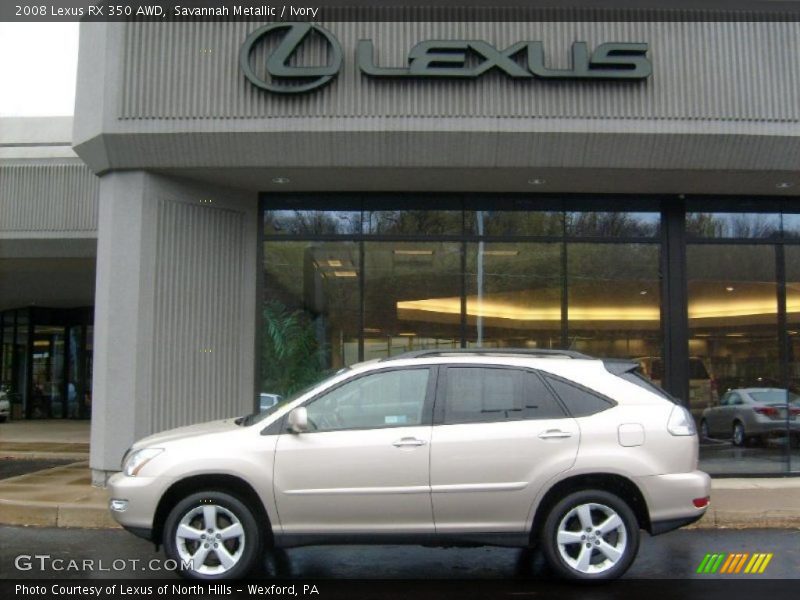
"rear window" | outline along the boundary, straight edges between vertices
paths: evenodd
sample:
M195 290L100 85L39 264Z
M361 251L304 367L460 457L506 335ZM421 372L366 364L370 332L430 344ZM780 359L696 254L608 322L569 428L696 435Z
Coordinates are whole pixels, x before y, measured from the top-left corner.
M562 401L571 415L576 418L591 415L608 409L615 405L613 401L609 400L586 389L566 382L551 376L547 375L545 377L548 383Z
M800 400L800 396L785 390L771 390L767 391L753 391L748 394L757 402L766 404L773 403L779 403L784 404L788 402L792 403L796 403Z

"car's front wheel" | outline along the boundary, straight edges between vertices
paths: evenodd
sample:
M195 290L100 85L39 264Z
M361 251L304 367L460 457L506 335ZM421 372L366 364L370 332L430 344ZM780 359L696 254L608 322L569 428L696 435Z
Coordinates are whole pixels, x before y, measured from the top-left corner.
M629 506L616 495L600 490L583 490L572 493L552 507L541 531L543 551L548 562L558 575L570 579L603 580L616 578L622 575L630 566L637 553L639 544L639 529L637 520Z
M164 529L164 545L167 556L177 562L179 574L189 578L210 580L239 578L247 575L255 565L262 552L262 535L252 510L236 497L220 491L210 491L192 494L176 504L167 517Z

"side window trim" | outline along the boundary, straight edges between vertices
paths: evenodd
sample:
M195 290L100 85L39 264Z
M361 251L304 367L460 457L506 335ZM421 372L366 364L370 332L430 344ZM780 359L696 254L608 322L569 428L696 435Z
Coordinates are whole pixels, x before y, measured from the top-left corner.
M423 407L421 422L417 425L400 424L378 428L372 427L364 427L319 431L308 431L302 435L346 431L359 431L377 429L392 429L413 426L432 426L434 396L436 392L438 369L437 365L425 364L419 365L396 366L372 370L355 375L340 382L305 400L295 408L305 407L331 393L348 384L369 376L398 371L425 370L429 372ZM281 434L288 434L288 413L281 418ZM292 433L289 435L297 435Z

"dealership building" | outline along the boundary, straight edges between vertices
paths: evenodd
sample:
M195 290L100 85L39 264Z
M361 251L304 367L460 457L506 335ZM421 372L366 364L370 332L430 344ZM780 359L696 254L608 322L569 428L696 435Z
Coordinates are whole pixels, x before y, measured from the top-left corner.
M800 383L800 21L736 20L720 14L708 21L633 20L345 21L295 22L82 23L75 119L0 120L0 382L11 390L14 418L91 418L91 468L101 484L133 441L154 431L254 411L260 393L287 395L335 368L422 348L567 348L593 355L634 359L701 419L706 408L743 402L744 389L771 402L769 436L732 441L729 422L701 445L701 466L713 474L786 474L800 472L800 451L790 442L799 403L789 404Z

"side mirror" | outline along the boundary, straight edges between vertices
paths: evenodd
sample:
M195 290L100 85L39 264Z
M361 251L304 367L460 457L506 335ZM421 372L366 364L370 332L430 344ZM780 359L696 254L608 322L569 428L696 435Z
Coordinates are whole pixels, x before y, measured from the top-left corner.
M288 416L288 425L290 430L294 433L302 433L308 431L308 420L307 409L304 407L299 407L291 411Z

